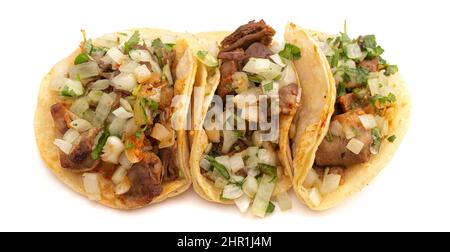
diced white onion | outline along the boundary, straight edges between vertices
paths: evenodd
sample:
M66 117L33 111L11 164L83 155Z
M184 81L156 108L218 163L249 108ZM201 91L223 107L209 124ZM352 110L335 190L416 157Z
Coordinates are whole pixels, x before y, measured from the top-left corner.
M320 48L326 57L327 56L332 56L334 55L334 51L333 50L328 43L324 42L318 41L318 44Z
M72 144L64 140L60 139L55 139L53 143L64 153L68 155L71 151L73 146Z
M78 81L76 81L69 79L65 79L65 83L64 81L65 87L71 92L72 92L78 96L80 96L84 94L84 89L82 83Z
M218 156L220 157L216 157L215 160L219 163L223 165L228 169L226 170L231 170L230 162L230 158L227 156Z
M322 183L320 187L320 190L321 194L325 194L333 192L339 187L340 182L341 178L341 175L335 174L327 174L324 178Z
M383 137L387 135L388 135L389 131L389 124L387 120L383 117L377 115L376 117L375 115L375 121L376 119L378 129L379 129L381 134Z
M285 64L284 63L279 54L275 54L269 57L277 64L282 67L284 67L287 65Z
M74 129L79 132L84 132L92 128L92 124L86 120L82 119L75 119L77 120L73 120L70 124L70 128Z
M134 73L135 69L140 66L140 64L132 60L129 60L125 62L120 66L119 71L123 73Z
M121 154L119 158L119 163L120 165L130 169L133 164L129 161L125 152Z
M275 183L272 177L267 175L264 175L261 180L258 190L255 196L251 211L253 215L257 216L258 217L264 217L275 187Z
M110 80L104 79L100 80L98 80L92 84L90 85L90 89L93 90L97 90L101 91L106 89L112 84Z
M122 106L118 108L112 112L113 114L119 118L124 119L125 119L125 120L130 118L134 115L126 110L122 107Z
M89 62L83 63L78 65L74 65L69 68L69 75L70 79L75 79L80 78L81 80L86 79L92 77L98 76L100 72L100 70L97 64L97 63L91 61Z
M257 147L250 147L245 150L245 156L247 157L245 161L245 167L248 168L248 169L257 167L258 163L259 163L258 154L259 148Z
M222 149L222 153L228 153L231 149L234 144L238 141L238 136L237 136L235 131L228 130L224 130L223 133L224 140L223 141Z
M127 121L126 119L120 118L116 116L114 116L114 118L109 126L109 131L111 135L120 135L123 133L125 125Z
M100 99L96 109L94 118L92 124L97 127L102 127L104 122L110 113L112 105L113 105L114 101L113 97L111 95L104 93Z
M82 117L84 114L89 108L89 103L87 97L83 97L76 100L75 101L72 105L70 109L73 113L80 117Z
M124 179L121 183L116 185L115 190L115 194L118 195L122 195L126 193L130 190L131 186L131 185L129 181L130 180Z
M77 131L73 129L68 129L64 135L63 138L63 140L67 142L72 144L80 137L80 133Z
M210 168L210 163L206 158L202 158L200 162L200 166L203 170L208 171L209 171L211 167Z
M242 156L239 154L234 154L229 160L232 172L235 173L244 168L245 168L245 165Z
M239 94L248 90L249 86L249 82L247 74L243 72L235 72L232 76L232 80L233 80L232 84L232 88Z
M117 185L121 183L126 176L129 169L128 167L123 166L119 166L114 173L111 179L113 182L113 183Z
M354 43L353 44L349 44L345 46L345 51L348 58L353 59L358 59L362 56L362 52L358 44Z
M280 88L287 85L294 83L297 83L297 75L291 63L289 63L284 69L282 73L281 79L278 82L280 86Z
M243 187L242 187L245 194L249 196L251 198L253 198L258 190L258 183L256 178L252 176L247 176L247 177L244 182Z
M267 59L255 58L250 58L247 64L244 66L243 71L250 73L256 74L268 80L272 80L281 75L281 73L282 67L274 63Z
M170 87L171 86L175 83L174 82L171 72L170 66L171 65L167 64L163 67L163 74L165 77Z
M311 188L316 185L319 184L320 181L319 176L315 170L316 169L311 168L307 175L307 176L304 182L303 181L303 186L308 189Z
M356 135L353 128L349 127L344 127L344 132L346 139L351 139L355 137L356 137Z
M339 137L344 135L343 127L341 123L337 120L335 120L331 122L330 127L330 132L333 134L331 135L337 136Z
M145 82L151 78L151 73L147 66L146 65L142 65L137 67L136 67L133 72L135 76L137 81L141 84Z
M279 206L282 211L284 211L288 210L292 208L292 201L290 196L287 192L283 192L283 193L278 194L276 198Z
M260 170L256 168L256 166L252 168L249 168L247 171L247 175L251 177L254 177L258 176L261 172Z
M364 143L361 141L355 138L352 138L347 145L346 148L352 152L357 155L359 155L359 154L363 148L364 147Z
M112 47L107 51L107 55L112 58L113 61L118 64L122 64L125 58L125 55L116 47Z
M229 184L225 186L223 190L223 197L230 200L234 200L241 197L243 194L243 192L240 187L234 184Z
M322 200L321 195L319 191L316 187L315 187L311 189L309 193L309 198L314 206L316 207L320 205Z
M152 130L151 135L151 137L161 142L167 141L171 139L173 135L171 131L169 131L166 127L159 123L156 123Z
M215 181L214 186L218 188L222 189L227 185L229 184L229 181L222 176L220 175L217 176L215 173Z
M374 116L370 114L363 114L365 115L360 115L359 118L362 124L365 129L370 130L376 127L377 127L377 123Z
M99 182L99 176L101 176L97 173L84 173L82 176L83 181L84 189L87 194L89 199L95 201L101 200L101 192Z
M137 130L137 126L134 119L132 118L127 121L125 125L124 132L130 135L134 134Z
M105 145L103 149L103 153L101 156L102 160L109 163L118 164L120 154L124 151L125 147L121 140L118 137L114 136L110 136L107 140Z
M132 92L136 85L137 85L137 81L134 75L135 74L126 73L122 73L112 79L112 82L115 88L126 91L131 92Z
M237 199L234 200L235 203L241 213L245 213L247 212L251 202L251 200L248 196L244 194L245 195L243 195Z
M103 94L103 92L98 90L92 90L87 96L89 100L89 102L91 105L95 105L98 104L98 103L100 99Z
M277 165L277 154L269 150L263 149L259 149L258 153L258 157L259 163L275 166Z
M151 56L150 61L152 72L160 74L162 73L162 71L158 63L157 63Z
M131 50L129 54L132 60L136 61L137 62L150 62L151 56L149 51L145 50Z
M131 105L126 99L120 98L120 104L125 110L129 112L133 112L133 109Z

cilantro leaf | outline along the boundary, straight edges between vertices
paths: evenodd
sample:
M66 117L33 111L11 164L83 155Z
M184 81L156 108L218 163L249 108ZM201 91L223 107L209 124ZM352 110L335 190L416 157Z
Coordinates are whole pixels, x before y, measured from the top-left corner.
M128 54L131 49L139 43L140 39L140 35L139 31L135 31L128 41L126 43L125 41L124 48L125 54Z
M280 56L286 59L291 60L296 60L300 58L301 57L301 53L300 48L292 44L288 43L286 43L284 49L280 52L279 53Z
M260 163L257 165L257 169L258 169L263 173L273 177L276 177L277 173L276 171L276 167L269 165Z
M67 86L66 86L62 89L61 94L61 96L66 97L75 97L77 96L75 92Z
M78 65L89 61L90 59L88 55L89 54L82 52L84 53L81 53L75 58L74 63L76 65Z
M228 171L224 165L218 162L212 157L208 155L205 157L206 159L214 169L218 171L224 178L229 179L230 179L230 175L229 175Z
M266 213L270 214L274 212L275 208L275 205L271 202L269 202L269 204L266 210Z
M374 128L371 130L373 142L371 147L378 153L379 150L381 145L382 139L380 131L378 128Z
M91 155L92 159L97 160L99 157L102 151L104 146L105 146L107 140L110 135L110 133L106 130L104 130L100 138L99 139L97 144L93 150L92 149Z
M396 140L396 135L393 135L389 137L388 136L387 140L392 143Z
M363 42L362 46L364 50L368 53L368 57L370 58L374 58L380 56L384 51L385 50L378 45L377 44L375 35L367 35L362 38Z
M385 75L388 76L395 74L398 72L398 66L396 65L388 65L386 68L386 70Z
M274 86L273 84L275 83L271 82L269 83L264 85L264 90L267 92L271 92L273 90Z

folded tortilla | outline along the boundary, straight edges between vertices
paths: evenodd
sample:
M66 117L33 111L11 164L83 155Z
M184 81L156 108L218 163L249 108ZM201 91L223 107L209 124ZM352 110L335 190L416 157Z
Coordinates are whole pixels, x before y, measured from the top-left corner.
M61 167L59 155L59 149L53 143L57 135L50 111L50 107L54 104L59 101L58 94L50 89L50 85L55 78L64 76L68 69L73 64L75 57L81 52L79 48L72 54L55 65L49 73L43 78L40 89L34 123L36 139L39 150L44 161L50 170L63 182L72 189L81 195L88 196L83 185L82 174L72 172ZM126 33L131 34L135 31L139 31L142 39L151 39L160 38L164 36L172 36L178 38L174 49L176 53L176 59L178 64L176 65L177 77L174 85L175 95L183 95L190 98L195 77L197 63L188 46L186 40L181 38L181 35L173 32L162 30L144 28L146 29L136 29L120 32L120 34ZM175 162L180 170L180 175L176 180L162 183L162 192L152 200L150 204L157 203L180 194L189 188L191 183L191 179L188 167L189 157L188 135L186 131L177 129L176 134L177 153ZM114 192L114 186L110 180L100 178L101 198L98 202L108 207L125 210L144 207L145 205L128 204L118 199ZM180 102L184 105L176 108L176 112L181 113L179 118L186 118L190 100L186 99ZM94 39L94 44L98 41L103 38Z
M409 93L402 79L399 77L397 82L391 87L395 93L396 97L396 102L392 105L393 110L387 117L389 125L388 136L395 135L397 139L392 144L384 140L377 155L372 155L369 161L364 163L347 166L344 170L345 182L334 191L321 196L320 205L312 200L311 195L311 190L303 186L304 181L313 167L315 160L317 150L324 139L329 129L330 124L330 120L333 114L336 100L336 89L334 77L330 71L330 67L325 57L315 42L309 44L311 51L319 55L323 63L323 67L328 73L329 82L328 91L323 90L319 92L308 93L308 82L312 87L317 80L310 82L302 78L303 96L300 120L297 125L297 137L293 144L294 152L298 152L294 159L294 172L293 186L296 194L301 202L307 205L312 210L320 211L332 208L359 191L369 184L388 163L395 153L406 133L409 125L410 111L411 107ZM315 40L324 42L328 36L324 33L312 31L302 31L298 30L289 34L293 35L293 39L310 38L314 37ZM314 97L328 92L328 98L325 103L318 102ZM301 77L302 64L299 61L298 66L299 76ZM311 116L310 120L304 118ZM312 41L312 39L307 39L307 41ZM308 96L311 100L307 101Z

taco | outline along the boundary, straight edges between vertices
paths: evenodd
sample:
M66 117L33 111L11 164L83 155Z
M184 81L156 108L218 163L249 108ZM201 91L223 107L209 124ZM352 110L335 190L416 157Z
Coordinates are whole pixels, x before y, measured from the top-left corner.
M274 210L273 201L277 201L281 209L285 210L291 207L290 197L287 192L291 188L292 172L292 154L290 146L290 136L296 136L290 130L293 121L300 104L301 90L295 61L302 61L304 51L302 41L292 39L290 35L286 34L286 42L281 45L273 41L275 30L262 21L257 22L253 21L240 27L232 33L224 32L216 32L197 34L193 38L199 63L193 101L193 117L194 133L190 164L194 188L199 195L209 201L225 204L236 204L241 212L247 212L250 207L252 215L263 217ZM314 60L313 67L321 67L325 65L321 58ZM318 75L329 75L323 71L318 71ZM263 122L272 122L269 127ZM307 51L307 58L313 57ZM265 98L269 106L264 106ZM327 87L327 80L323 82Z
M120 209L135 209L178 195L189 188L191 180L188 168L189 148L185 126L192 89L195 77L196 61L189 48L186 40L174 33L162 30L138 29L109 34L94 40L84 38L79 48L68 57L57 63L42 81L35 118L35 131L38 147L43 159L51 171L61 180L75 191L93 200L110 207Z
M355 39L351 39L346 32L333 36L318 32L308 32L317 41L331 68L335 84L333 91L336 97L331 104L323 104L323 110L330 112L323 117L328 119L313 140L307 138L309 123L301 120L296 127L298 136L294 145L310 146L300 148L300 154L294 160L294 189L300 200L313 210L324 210L335 206L367 185L387 164L393 156L406 133L409 124L410 110L410 98L404 83L400 76L396 65L392 65L382 58L383 48L377 44L375 35L360 36ZM311 113L305 106L300 113L305 114Z

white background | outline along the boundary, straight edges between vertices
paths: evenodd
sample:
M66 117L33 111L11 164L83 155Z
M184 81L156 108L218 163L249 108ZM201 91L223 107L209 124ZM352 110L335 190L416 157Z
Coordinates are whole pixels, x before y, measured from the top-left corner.
M0 138L0 230L65 231L332 231L380 231L449 230L450 142L448 122L450 96L449 41L448 26L450 22L448 1L290 1L188 1L92 1L3 1L0 13L0 74ZM398 64L412 94L413 108L411 126L406 138L392 161L374 181L360 193L336 208L323 213L315 213L300 205L294 197L294 208L287 212L278 212L264 219L257 219L247 215L241 215L234 206L221 206L203 201L191 190L183 195L139 211L120 212L97 205L70 191L46 169L38 153L34 138L33 119L40 80L56 62L72 52L81 40L80 28L85 28L91 37L127 28L148 27L194 32L213 30L230 30L250 20L261 18L277 29L279 37L283 32L284 26L290 20L304 27L335 33L343 29L344 19L347 19L349 34L354 35L374 33L386 51L385 56L390 62Z

